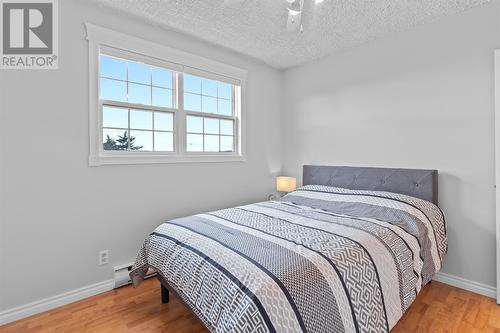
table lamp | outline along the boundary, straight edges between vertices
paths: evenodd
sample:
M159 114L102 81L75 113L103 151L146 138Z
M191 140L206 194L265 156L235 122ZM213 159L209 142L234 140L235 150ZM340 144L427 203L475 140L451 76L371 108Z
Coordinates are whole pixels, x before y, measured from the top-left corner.
M291 192L295 190L296 190L296 178L294 177L277 176L279 177L276 177L276 191L281 195L277 196L276 197L273 193L269 198L269 200L275 200L287 193Z

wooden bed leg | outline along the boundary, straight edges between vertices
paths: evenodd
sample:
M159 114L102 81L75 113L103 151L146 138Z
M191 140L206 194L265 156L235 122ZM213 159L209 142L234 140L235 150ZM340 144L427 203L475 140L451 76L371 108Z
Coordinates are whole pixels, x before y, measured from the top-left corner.
M169 291L162 283L161 286L161 296L162 304L164 304L169 303Z

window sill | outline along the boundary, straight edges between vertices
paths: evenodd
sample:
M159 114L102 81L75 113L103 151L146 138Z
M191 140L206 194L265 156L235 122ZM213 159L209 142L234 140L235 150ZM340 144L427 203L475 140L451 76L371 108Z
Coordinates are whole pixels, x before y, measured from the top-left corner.
M89 166L116 165L148 164L159 164L182 163L211 163L234 162L246 162L246 156L242 155L209 155L205 154L193 155L166 155L144 154L140 153L136 155L125 155L111 154L107 155L103 154L98 156L89 156Z

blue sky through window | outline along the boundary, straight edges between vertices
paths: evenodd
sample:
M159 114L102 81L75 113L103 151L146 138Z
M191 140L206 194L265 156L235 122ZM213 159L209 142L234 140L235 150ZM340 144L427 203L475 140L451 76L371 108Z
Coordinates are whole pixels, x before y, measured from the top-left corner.
M135 62L120 59L105 55L100 55L100 98L106 100L156 106L160 107L173 108L173 75L172 71L166 69Z
M209 152L230 152L234 151L233 140L233 135L234 121L230 120L204 117L200 116L187 116L186 131L187 129L187 151L192 152L198 152L202 151Z
M112 78L125 81L127 77L127 71L126 62L115 58L101 55L100 58L100 76L105 77Z
M233 116L233 105L232 86L229 84L196 76L189 74L184 74L184 109L190 111L217 114L229 116Z

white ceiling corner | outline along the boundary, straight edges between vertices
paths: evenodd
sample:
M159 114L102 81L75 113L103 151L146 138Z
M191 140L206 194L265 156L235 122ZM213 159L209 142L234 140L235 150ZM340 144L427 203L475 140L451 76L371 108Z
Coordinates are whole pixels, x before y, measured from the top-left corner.
M392 33L408 29L450 14L461 12L488 2L491 0L372 0L368 1L348 0L325 0L317 5L314 0L305 0L303 19L304 33L286 32L287 4L285 0L243 0L239 1L209 0L94 0L94 1L138 17L166 28L174 29L261 60L275 68L289 68L380 37Z

